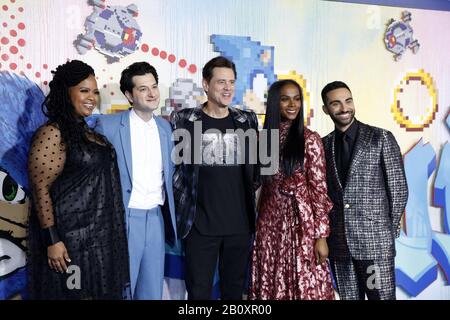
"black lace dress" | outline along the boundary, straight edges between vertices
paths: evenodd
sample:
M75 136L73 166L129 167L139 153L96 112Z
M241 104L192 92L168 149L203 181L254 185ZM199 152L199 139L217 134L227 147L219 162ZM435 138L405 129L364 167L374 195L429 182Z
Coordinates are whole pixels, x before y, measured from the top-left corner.
M91 135L92 139L81 142L79 146L65 149L60 143L60 131L52 125L45 125L38 130L34 137L29 157L29 173L33 196L33 203L30 216L28 246L29 270L29 291L31 299L121 299L129 282L128 251L125 229L125 219L115 150L104 137L89 131L85 125L87 136ZM43 242L41 229L55 225L72 262L68 263L69 273L57 273L48 266L47 247Z

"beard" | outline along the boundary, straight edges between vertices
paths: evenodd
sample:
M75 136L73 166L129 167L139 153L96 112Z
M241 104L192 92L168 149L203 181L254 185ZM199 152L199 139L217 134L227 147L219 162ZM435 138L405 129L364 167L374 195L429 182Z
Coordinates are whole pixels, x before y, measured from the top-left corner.
M341 127L344 127L350 124L354 120L355 114L353 110L349 110L351 111L336 113L338 114L330 114L330 115L332 119L335 124ZM342 115L344 114L349 114L349 116L347 119L343 119L338 116Z

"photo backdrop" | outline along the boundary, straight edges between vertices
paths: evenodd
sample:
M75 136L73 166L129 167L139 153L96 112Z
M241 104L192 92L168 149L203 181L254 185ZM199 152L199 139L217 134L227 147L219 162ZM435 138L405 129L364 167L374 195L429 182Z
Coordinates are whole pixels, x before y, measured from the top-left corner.
M397 298L402 299L450 299L450 211L450 147L448 143L450 130L450 6L447 1L355 1L285 0L150 0L0 0L0 299L26 298L26 233L29 205L26 160L31 135L45 120L40 111L42 101L47 92L52 70L68 59L81 59L95 69L102 100L96 113L113 113L128 109L128 104L118 85L121 71L132 62L146 61L155 66L160 78L161 101L158 113L168 117L173 110L193 107L206 100L201 85L201 69L205 62L220 54L233 60L237 67L236 95L233 103L244 109L255 110L262 124L267 86L278 79L291 78L297 81L304 90L304 109L307 126L323 136L333 130L333 123L322 111L320 92L324 85L335 80L342 80L350 86L354 99L357 118L361 121L390 130L396 137L403 153L410 195L404 218L401 237L396 241ZM164 299L184 299L183 258L179 245L173 249L167 247Z

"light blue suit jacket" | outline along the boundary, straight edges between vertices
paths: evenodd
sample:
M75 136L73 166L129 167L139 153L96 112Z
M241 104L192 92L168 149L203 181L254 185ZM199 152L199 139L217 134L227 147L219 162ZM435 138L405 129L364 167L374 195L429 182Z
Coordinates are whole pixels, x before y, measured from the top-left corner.
M126 221L128 226L128 221L129 211L128 204L130 200L132 187L132 159L131 146L130 123L130 111L123 112L110 115L102 115L98 117L95 129L99 133L104 135L114 147L116 151L121 183L123 200L126 212ZM164 221L166 242L173 247L177 239L175 213L172 179L174 171L174 165L171 159L171 154L173 147L173 142L171 138L172 129L168 121L158 116L154 116L159 132L162 158L165 193L165 201L162 210Z

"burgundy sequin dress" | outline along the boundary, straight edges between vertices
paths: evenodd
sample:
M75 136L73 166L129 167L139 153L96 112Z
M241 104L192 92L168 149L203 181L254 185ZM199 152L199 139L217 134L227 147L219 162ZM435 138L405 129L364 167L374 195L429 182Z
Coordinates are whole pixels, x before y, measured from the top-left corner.
M325 158L321 139L318 134L305 128L305 148L304 171L297 169L292 177L287 177L279 171L273 176L272 181L262 186L257 226L252 257L251 276L249 299L311 299L315 300L324 299L334 299L334 294L328 262L318 265L315 260L314 249L315 239L329 236L329 221L328 214L333 205L327 195ZM280 127L280 141L282 146L286 137L291 122L281 122Z

